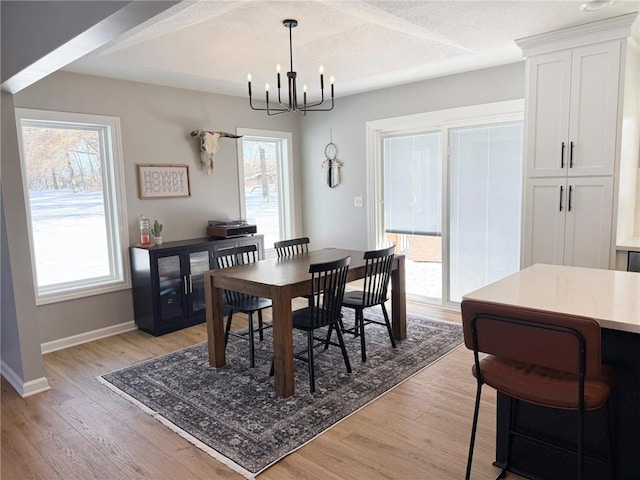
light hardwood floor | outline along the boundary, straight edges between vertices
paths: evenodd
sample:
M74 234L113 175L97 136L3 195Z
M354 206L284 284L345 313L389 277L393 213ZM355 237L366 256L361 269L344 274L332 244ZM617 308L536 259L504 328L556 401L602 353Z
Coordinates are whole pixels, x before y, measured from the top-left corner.
M177 479L238 479L242 477L189 443L131 404L111 392L94 379L98 375L206 340L204 324L155 338L138 330L45 355L45 368L52 390L22 400L3 378L1 388L1 476L2 480L25 479L128 479L132 478ZM257 480L346 479L460 479L464 477L475 389L475 383L470 371L473 355L462 346L268 469ZM492 466L495 436L495 393L487 387L483 394L473 473L473 479L495 478L498 470ZM408 311L458 323L460 314L410 303Z

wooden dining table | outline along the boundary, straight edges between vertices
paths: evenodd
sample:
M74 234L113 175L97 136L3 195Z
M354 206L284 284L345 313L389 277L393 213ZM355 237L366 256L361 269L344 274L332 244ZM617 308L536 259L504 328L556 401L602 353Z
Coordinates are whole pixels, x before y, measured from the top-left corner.
M364 251L332 248L307 252L291 257L266 259L255 263L228 268L208 271L204 274L205 284L206 314L208 341L209 362L212 367L223 367L226 363L223 307L224 307L223 293L225 289L272 299L272 313L275 391L278 396L286 398L294 394L293 334L292 323L292 299L309 293L311 281L309 270L309 264L328 262L350 256L351 258L347 281L349 282L363 278L365 273ZM395 255L391 278L392 328L394 336L397 340L406 339L405 255Z

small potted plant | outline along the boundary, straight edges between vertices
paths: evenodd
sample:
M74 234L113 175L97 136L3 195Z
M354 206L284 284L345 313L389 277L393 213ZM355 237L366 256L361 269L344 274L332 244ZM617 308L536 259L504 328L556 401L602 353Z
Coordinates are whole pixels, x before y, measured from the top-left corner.
M154 220L154 222L153 226L151 230L151 234L153 235L156 245L161 245L162 243L162 236L163 224L159 223L158 220Z

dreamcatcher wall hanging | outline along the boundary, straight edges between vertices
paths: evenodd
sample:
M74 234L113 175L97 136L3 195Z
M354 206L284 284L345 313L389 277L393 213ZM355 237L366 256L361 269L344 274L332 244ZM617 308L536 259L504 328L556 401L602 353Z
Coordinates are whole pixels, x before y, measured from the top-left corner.
M330 143L325 146L325 159L322 163L322 167L326 169L326 172L324 176L327 184L330 188L334 188L339 185L341 181L340 176L340 169L343 165L343 162L337 158L338 152L338 147L332 141L332 135L330 131Z

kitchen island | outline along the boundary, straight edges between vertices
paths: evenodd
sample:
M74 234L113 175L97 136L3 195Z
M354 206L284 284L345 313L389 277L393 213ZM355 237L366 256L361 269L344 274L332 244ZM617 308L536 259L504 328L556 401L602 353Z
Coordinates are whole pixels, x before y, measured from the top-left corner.
M602 358L604 363L614 366L619 374L618 386L612 398L616 449L617 479L640 480L640 273L537 264L464 296L464 299L519 308L590 317L598 321L602 329ZM532 478L553 479L573 477L575 458L562 456L530 443L514 440L511 461L511 470ZM575 444L576 412L560 411L523 403L518 412L519 425L571 446ZM605 411L587 414L585 425L585 446L588 452L604 457L608 450ZM506 438L509 403L507 396L498 393L497 413L496 465L502 467L506 459ZM597 464L585 464L585 479L608 479L607 468Z

